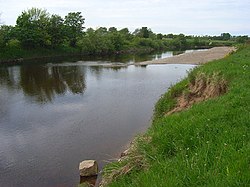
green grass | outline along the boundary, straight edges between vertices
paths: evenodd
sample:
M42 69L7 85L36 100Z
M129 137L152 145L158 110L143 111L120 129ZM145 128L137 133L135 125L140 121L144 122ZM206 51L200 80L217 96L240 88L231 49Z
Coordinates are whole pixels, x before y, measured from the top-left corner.
M150 142L146 141L137 141L137 154L143 156L146 163L147 167L142 167L138 166L127 173L118 177L111 182L108 186L115 187L131 187L189 186L250 186L250 45L223 59L211 62L200 67L189 73L189 77L171 88L168 92L161 97L155 107L155 112L151 128L143 135L150 138ZM176 103L176 96L180 95L187 87L188 83L193 80L196 75L201 72L211 75L215 72L219 72L228 81L228 92L222 96L199 103L197 103L187 110L167 116L163 115L168 111L172 109ZM120 169L118 167L124 167L127 161L119 163L113 163L107 166L104 172L104 176L107 175L110 168Z

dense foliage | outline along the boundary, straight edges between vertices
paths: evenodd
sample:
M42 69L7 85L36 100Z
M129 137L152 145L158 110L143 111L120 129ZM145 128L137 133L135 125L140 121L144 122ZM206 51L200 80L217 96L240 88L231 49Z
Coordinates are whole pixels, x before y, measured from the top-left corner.
M54 14L50 15L46 10L37 8L32 8L24 11L18 16L15 26L1 25L0 28L0 59L12 59L16 58L38 56L69 53L94 54L105 54L130 52L147 51L168 49L171 50L177 50L191 48L197 48L224 45L232 45L235 41L243 43L248 40L248 36L243 36L233 37L228 33L224 33L219 36L186 36L183 34L176 35L172 34L164 35L160 33L156 34L146 27L139 28L132 32L125 28L118 30L117 28L113 27L108 28L102 27L95 29L89 28L84 31L84 23L85 19L82 17L81 12L69 12L63 19L61 16Z

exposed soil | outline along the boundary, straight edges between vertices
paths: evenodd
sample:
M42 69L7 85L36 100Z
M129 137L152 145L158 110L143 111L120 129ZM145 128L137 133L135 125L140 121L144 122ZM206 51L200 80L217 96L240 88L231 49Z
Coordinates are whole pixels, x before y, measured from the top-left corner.
M177 98L177 104L175 108L165 114L168 115L178 112L179 112L190 107L195 103L197 103L208 99L211 98L217 97L227 92L227 83L224 79L220 77L218 73L214 73L212 76L208 76L203 73L199 73L196 77L194 81L189 84L188 88L182 95Z

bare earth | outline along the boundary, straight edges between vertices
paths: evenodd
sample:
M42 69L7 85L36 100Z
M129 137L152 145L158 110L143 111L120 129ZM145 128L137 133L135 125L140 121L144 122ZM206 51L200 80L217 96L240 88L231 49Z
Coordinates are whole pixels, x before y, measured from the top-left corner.
M147 61L136 63L134 64L139 65L160 64L192 64L197 65L207 63L207 62L223 58L233 51L236 51L236 48L232 47L216 47L203 51L196 51L188 53L186 53L175 56L157 60Z

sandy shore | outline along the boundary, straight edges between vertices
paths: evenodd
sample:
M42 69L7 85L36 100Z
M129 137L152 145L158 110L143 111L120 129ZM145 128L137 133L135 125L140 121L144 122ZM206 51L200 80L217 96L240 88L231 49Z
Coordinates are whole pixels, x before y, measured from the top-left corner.
M237 49L233 47L215 47L204 51L196 51L188 53L186 53L171 57L161 59L149 61L139 62L140 63L135 63L135 65L140 65L159 64L192 64L197 65L207 63L207 62L223 58L233 51L234 51Z

